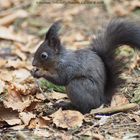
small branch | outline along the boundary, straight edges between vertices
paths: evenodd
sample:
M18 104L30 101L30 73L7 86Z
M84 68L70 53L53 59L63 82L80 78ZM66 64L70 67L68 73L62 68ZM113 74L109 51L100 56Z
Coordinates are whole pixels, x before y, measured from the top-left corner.
M113 107L105 108L100 109L102 108L96 109L91 110L91 114L111 114L119 112L123 112L127 111L131 109L137 108L138 106L138 104L134 103L131 103L127 104L119 106L118 106Z
M92 132L91 137L98 140L105 140L105 138L100 134L93 133ZM86 135L86 132L91 131L92 128L93 130L94 126L95 125L91 126L88 128L77 134L77 136L81 137L79 136L83 135Z

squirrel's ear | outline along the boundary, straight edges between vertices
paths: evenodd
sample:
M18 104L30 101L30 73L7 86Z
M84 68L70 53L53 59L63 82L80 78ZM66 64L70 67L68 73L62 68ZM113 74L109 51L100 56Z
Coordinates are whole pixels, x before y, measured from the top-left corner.
M58 33L61 27L60 26L60 22L62 21L58 20L60 21L57 21L51 25L51 26L47 32L45 38L45 40L48 40L53 37L57 37L58 35Z
M61 45L61 44L58 33L60 29L60 22L62 21L58 20L60 21L57 21L51 26L46 34L45 40L48 42L48 46L56 50L57 51L60 49Z
M48 42L48 47L52 48L52 49L56 51L54 52L59 52L61 48L61 43L59 38L57 37L53 37L49 39Z

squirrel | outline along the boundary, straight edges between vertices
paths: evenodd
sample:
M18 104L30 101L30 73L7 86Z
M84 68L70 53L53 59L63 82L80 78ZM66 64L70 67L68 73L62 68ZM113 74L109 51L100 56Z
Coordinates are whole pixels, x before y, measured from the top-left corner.
M105 28L103 32L98 35L90 44L89 47L80 49L74 51L65 48L62 44L58 33L61 27L60 21L56 21L49 29L46 34L44 42L40 45L36 52L35 51L34 58L32 64L35 68L32 71L32 75L36 78L42 77L51 82L57 85L61 85L66 87L66 91L69 98L71 102L75 107L78 110L82 113L88 113L92 109L99 107L103 104L110 104L112 97L115 93L116 89L123 81L120 77L121 69L120 64L120 60L116 58L115 50L119 47L123 45L128 45L135 48L140 49L140 25L136 22L131 21L124 19L112 19Z

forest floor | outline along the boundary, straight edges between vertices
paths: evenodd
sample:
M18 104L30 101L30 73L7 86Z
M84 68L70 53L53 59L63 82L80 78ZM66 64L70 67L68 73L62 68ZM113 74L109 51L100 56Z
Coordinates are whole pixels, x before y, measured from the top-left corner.
M43 40L45 33L53 22L60 19L63 20L63 26L61 38L63 43L66 47L74 50L88 46L91 40L96 37L96 33L102 30L102 26L109 21L109 19L116 17L135 19L140 17L140 0L124 0L113 1L113 0L93 2L89 1L85 4L78 4L79 0L73 0L73 4L67 3L60 0L61 4L49 4L44 0L36 0L32 1L26 0L4 0L0 2L0 140L31 140L46 139L69 140L73 139L76 140L80 139L85 140L136 140L140 139L140 71L139 67L140 63L140 53L127 46L124 46L117 51L118 57L123 57L126 64L123 69L122 78L126 80L125 84L118 88L116 95L114 96L110 106L103 108L103 106L97 109L92 110L90 113L84 115L75 110L64 110L53 105L60 102L70 102L65 92L65 88L54 85L42 79L35 79L31 76L30 72L32 68L32 61L34 53L39 45Z

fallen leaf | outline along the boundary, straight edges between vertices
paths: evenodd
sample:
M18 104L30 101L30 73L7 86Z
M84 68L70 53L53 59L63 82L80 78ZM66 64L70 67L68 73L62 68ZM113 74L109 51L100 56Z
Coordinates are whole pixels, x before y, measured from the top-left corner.
M136 8L140 8L140 1L138 0L134 0L130 2L132 3L131 4L129 8L131 12L132 11L136 9Z
M47 98L49 99L53 99L57 100L67 98L69 97L67 95L62 93L56 92L52 91L54 92L47 93Z
M13 77L10 73L9 75L9 71L6 70L2 71L4 70L0 70L0 79L3 81L9 81L9 82L13 80Z
M51 119L47 117L44 118L42 117L38 118L31 119L31 120L28 127L29 129L40 128L47 128L51 121Z
M72 135L68 134L64 132L63 133L57 132L53 134L55 135L53 136L57 139L66 140L72 140Z
M0 80L0 94L4 92L5 88L5 84L4 81Z
M27 53L31 53L29 50L29 46L31 45L26 45L22 43L18 42L14 42L14 46L19 50L22 52ZM27 42L30 43L32 42Z
M139 87L135 89L133 93L134 94L131 100L131 102L132 102L140 104L140 88Z
M120 5L115 6L113 9L114 13L118 15L116 16L127 16L129 14L128 10L124 9L124 7L123 6L119 4Z
M35 129L34 131L34 135L36 135L40 137L46 137L47 138L51 136L51 133L45 129Z
M15 54L21 59L24 61L27 59L26 54L22 52L18 49L16 48L17 49L13 50L13 54Z
M73 33L73 34L68 36L64 36L62 39L63 42L72 42L72 43L76 41L81 41L85 40L84 36L79 32L75 33Z
M129 102L127 98L123 95L121 95L117 94L113 96L111 103L111 107L119 106L122 105L130 103Z
M26 126L28 125L31 119L36 117L36 115L29 112L21 112L20 114L19 112L19 117L23 122Z
M135 140L139 139L139 133L136 133L128 132L123 136L123 140Z
M135 114L128 114L128 116L132 121L132 119L137 122L137 125L140 125L140 116L139 116Z
M24 18L28 16L28 13L24 10L16 10L18 11L13 11L15 12L8 14L10 15L4 16L4 17L0 19L0 25L6 25L6 26L10 24L15 21L16 18Z
M135 114L140 116L140 110L133 112Z
M30 107L29 105L26 109L26 111L30 111L29 112L34 110L38 103L38 102L34 100L30 105Z
M10 0L6 0L2 1L2 0L0 2L0 8L5 8L3 9L7 8L11 8L10 7L12 4Z
M19 93L17 92L16 88L13 84L9 84L8 88L8 92L5 97L5 100L3 100L3 103L6 108L12 108L14 110L19 110L17 111L21 112L31 104L32 100L31 96L23 96Z
M50 118L46 116L44 116L40 117L46 121L50 121Z
M14 79L15 82L11 82L7 81L6 84L6 90L7 88L9 93L13 92L17 93L18 96L27 95L30 95L28 94L32 95L38 92L39 91L38 87L35 83L35 80L31 77L28 78L24 77L22 77L22 74L21 77L21 79L18 79L17 77L15 78ZM22 79L23 78L25 78L27 79ZM26 96L22 96L24 97Z
M100 118L100 120L93 125L98 125L96 126L100 125L99 126L106 124L108 120L110 117L111 116L98 115L94 116L97 118Z
M4 65L5 67L5 65L7 61L3 59L0 59L0 67L1 69Z
M5 122L9 124L10 125L22 124L21 123L21 121L18 117L18 112L16 111L14 111L10 108L6 108L2 105L1 104L0 111L0 122Z
M21 124L21 120L17 118L15 119L5 120L5 122L6 122L10 125L14 125Z
M77 111L73 111L69 110L63 111L60 109L58 111L51 115L51 116L53 119L53 123L58 127L70 129L71 128L80 127L82 125L84 117L81 113Z
M20 69L18 70L14 70L12 74L13 74L14 78L18 79L18 82L21 82L25 80L30 76L31 76L30 72L28 70L24 69Z
M10 127L10 129L15 130L23 130L25 127L25 125L18 125Z
M0 128L1 128L7 125L7 123L3 121L0 121Z
M26 35L20 35L15 33L8 28L4 27L0 27L0 38L2 39L16 41L20 42L25 43L27 40L25 36Z
M26 135L24 132L25 131L18 131L16 134L16 139L20 140L24 140L28 139L27 133Z
M18 59L14 60L11 60L9 59L6 64L5 67L7 68L11 68L12 67L16 69L19 68L27 68L28 70L27 62L26 61L22 61Z
M18 112L16 111L14 111L10 108L5 108L1 102L0 107L0 120L1 120L8 119L6 120L13 118L11 119L16 118L18 117Z
M46 98L46 96L42 93L38 93L35 95L37 99L44 101Z

